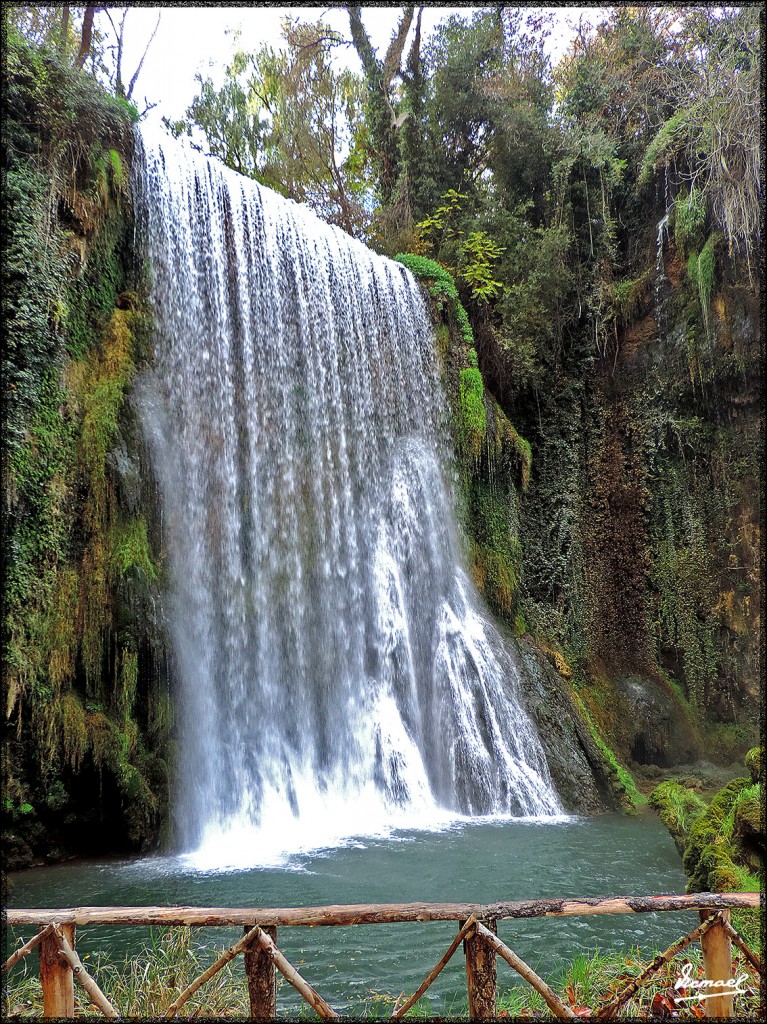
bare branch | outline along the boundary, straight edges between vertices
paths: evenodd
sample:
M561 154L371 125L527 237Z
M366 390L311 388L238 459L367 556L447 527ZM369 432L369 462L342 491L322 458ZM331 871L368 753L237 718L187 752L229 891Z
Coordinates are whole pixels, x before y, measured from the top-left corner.
M405 7L397 32L394 35L388 49L383 63L384 81L384 90L388 89L394 77L399 73L401 58L414 13L414 6Z
M161 16L162 11L160 11L153 31L148 41L137 68L130 81L126 97L129 101L131 99L136 82L143 67L144 62L150 46L154 39L160 24Z

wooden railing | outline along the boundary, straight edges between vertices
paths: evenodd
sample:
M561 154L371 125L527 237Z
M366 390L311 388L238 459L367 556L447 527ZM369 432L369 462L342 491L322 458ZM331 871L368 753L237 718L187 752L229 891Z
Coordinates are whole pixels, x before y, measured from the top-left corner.
M459 947L464 944L470 1021L496 1018L496 960L500 956L537 990L557 1019L575 1019L576 1013L496 935L497 920L693 910L698 910L702 923L659 955L621 991L593 1011L592 1019L611 1020L657 970L693 941L701 942L706 980L703 992L708 1017L733 1016L733 984L731 942L738 946L748 963L761 975L761 962L728 921L731 909L757 909L762 901L758 893L726 894L703 893L687 895L535 900L527 902L378 904L290 908L93 907L66 909L7 909L5 922L12 927L37 927L37 933L14 952L5 964L5 971L38 947L45 1018L74 1018L74 980L78 981L105 1016L114 1019L120 1016L80 961L75 948L75 928L89 925L162 926L243 926L244 936L183 991L163 1015L171 1020L190 997L238 954L243 952L252 1019L263 1021L276 1019L276 969L281 973L323 1020L339 1016L287 960L276 944L278 928L414 922L456 921L460 927L455 939L409 1000L395 1004L391 1019L399 1019L423 995Z

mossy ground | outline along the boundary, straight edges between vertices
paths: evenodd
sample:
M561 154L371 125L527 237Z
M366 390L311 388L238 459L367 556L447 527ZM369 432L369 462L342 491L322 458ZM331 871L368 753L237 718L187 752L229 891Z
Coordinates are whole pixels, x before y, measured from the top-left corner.
M713 798L707 807L699 796L684 786L668 781L661 784L651 793L650 802L659 812L662 821L669 829L683 857L684 869L689 877L688 892L757 892L763 889L765 829L762 782L743 777L731 780ZM756 748L747 754L747 765L758 768L763 758L763 748Z

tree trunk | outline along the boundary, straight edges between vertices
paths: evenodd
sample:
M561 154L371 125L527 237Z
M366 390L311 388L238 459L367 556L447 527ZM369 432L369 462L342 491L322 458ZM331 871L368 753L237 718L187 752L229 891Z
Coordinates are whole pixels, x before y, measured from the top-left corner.
M69 31L70 13L70 8L68 4L62 6L62 13L59 46L59 51L63 56L66 52Z
M95 13L98 8L93 5L87 5L85 11L83 21L80 48L74 65L79 68L83 67L91 47L93 23Z

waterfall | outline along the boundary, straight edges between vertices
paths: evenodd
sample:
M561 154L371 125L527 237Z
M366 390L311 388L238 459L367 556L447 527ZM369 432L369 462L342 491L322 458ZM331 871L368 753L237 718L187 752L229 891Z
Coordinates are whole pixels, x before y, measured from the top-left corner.
M160 486L173 644L180 685L176 820L180 847L207 850L213 862L244 846L254 861L303 844L320 845L394 825L420 825L458 815L541 815L561 813L539 739L520 703L518 671L464 570L452 511L445 409L432 330L419 288L409 272L290 201L174 141L138 137L133 189L141 242L150 264L156 363L137 387L140 414Z

